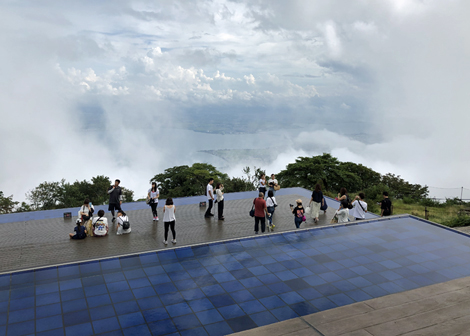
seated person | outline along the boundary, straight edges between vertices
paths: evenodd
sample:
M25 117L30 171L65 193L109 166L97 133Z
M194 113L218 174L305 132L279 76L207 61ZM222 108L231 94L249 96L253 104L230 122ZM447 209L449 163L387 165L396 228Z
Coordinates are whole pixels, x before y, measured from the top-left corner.
M127 234L131 232L131 229L128 217L125 213L124 211L120 210L117 213L117 228L116 226L117 235ZM126 226L127 228L127 229L125 228Z
M72 239L82 239L86 238L86 231L84 226L81 226L81 220L79 217L76 221L76 226L74 229L75 232L73 233L69 233L69 237Z
M99 210L98 213L98 217L94 217L93 220L94 236L102 237L107 235L109 227L108 228L108 223L107 218L103 217L105 213L104 210Z
M349 216L348 201L347 199L343 199L341 202L341 204L340 209L335 212L336 215L338 219L338 223L344 223L349 221Z

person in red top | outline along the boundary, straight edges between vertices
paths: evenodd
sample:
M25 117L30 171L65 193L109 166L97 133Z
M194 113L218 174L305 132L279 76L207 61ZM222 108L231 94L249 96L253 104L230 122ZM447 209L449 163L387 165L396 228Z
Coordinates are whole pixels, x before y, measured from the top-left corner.
M261 191L258 198L254 199L253 204L254 204L255 212L255 225L254 229L256 234L258 234L259 228L259 224L261 221L261 232L264 233L265 231L265 218L266 220L265 214L270 217L270 215L267 210L266 202L264 199L264 195Z

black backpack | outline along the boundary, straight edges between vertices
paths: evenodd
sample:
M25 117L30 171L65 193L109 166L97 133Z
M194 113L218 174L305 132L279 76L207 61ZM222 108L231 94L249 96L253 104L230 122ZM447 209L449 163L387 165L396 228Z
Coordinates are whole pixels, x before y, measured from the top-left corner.
M124 221L123 220L122 227L123 225L123 230L128 230L130 228L130 224L128 220Z

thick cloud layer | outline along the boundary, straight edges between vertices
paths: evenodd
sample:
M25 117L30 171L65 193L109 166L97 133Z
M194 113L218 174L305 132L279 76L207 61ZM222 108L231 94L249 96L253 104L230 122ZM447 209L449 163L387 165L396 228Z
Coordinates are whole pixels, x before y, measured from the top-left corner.
M0 190L22 200L26 191L45 181L88 179L99 174L120 179L140 197L144 195L151 177L168 167L200 161L212 163L233 175L241 175L242 166L257 165L276 173L300 155L313 155L330 152L339 158L365 164L383 173L392 172L413 182L441 187L470 187L470 178L466 175L469 114L465 111L470 106L468 91L470 41L467 14L470 6L466 1L431 1L405 0L344 2L338 1L213 0L209 1L104 1L88 3L80 1L21 1L0 3L0 67L2 75L0 82L1 143ZM444 192L430 189L437 196L458 196L458 188Z

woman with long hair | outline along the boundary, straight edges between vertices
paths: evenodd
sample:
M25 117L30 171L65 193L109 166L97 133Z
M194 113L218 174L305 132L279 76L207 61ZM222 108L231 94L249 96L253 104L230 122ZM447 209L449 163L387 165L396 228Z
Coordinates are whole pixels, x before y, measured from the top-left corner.
M172 198L167 198L163 209L164 215L163 219L164 223L164 240L163 242L166 246L168 243L168 233L170 227L171 229L173 238L172 243L175 244L176 242L175 221L175 207Z
M218 220L224 220L223 212L224 210L224 195L223 191L224 187L222 183L217 183L216 188L216 201L218 205Z
M321 206L324 205L324 200L323 195L320 184L316 184L315 189L312 193L311 199L310 202L312 205L311 216L314 220L315 223L317 223L319 219L319 214Z
M153 221L157 221L159 220L157 211L159 192L156 182L152 182L152 186L150 190L149 188L148 194L149 204L151 207L153 217Z

